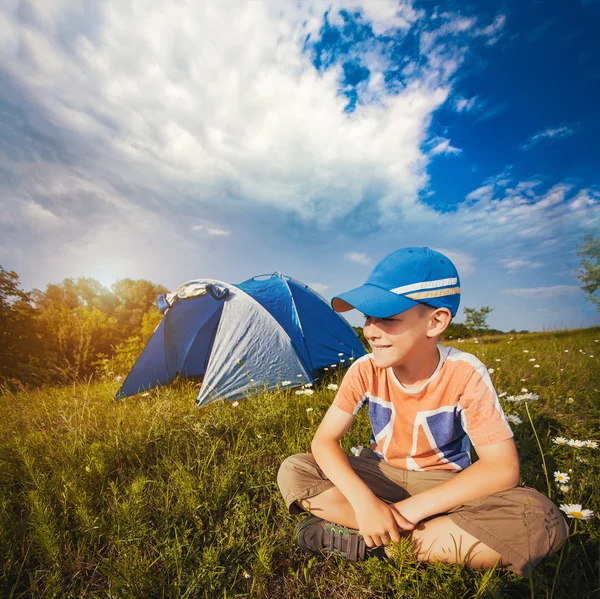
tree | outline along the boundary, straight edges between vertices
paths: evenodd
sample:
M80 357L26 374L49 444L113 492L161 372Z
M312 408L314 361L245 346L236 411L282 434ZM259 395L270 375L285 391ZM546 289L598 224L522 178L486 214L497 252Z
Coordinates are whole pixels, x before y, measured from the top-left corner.
M600 228L595 231L584 236L584 243L577 249L577 254L582 257L581 264L583 271L577 278L583 283L582 288L586 294L586 299L597 305L597 311L600 311L600 298L597 293L600 286Z
M34 345L35 336L32 325L32 309L29 295L21 289L18 274L12 271L7 271L0 265L0 380L15 379L20 379Z
M464 308L465 318L465 325L468 329L481 333L488 330L489 326L486 322L487 316L492 312L492 308L488 306L483 306L478 310L474 308Z

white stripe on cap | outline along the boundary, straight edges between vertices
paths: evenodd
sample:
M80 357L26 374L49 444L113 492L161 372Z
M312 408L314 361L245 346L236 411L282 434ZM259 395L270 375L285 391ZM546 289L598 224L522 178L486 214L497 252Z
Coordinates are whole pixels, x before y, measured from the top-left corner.
M448 288L432 290L406 294L406 297L415 300L421 300L431 298L440 297L457 294L460 294L460 287L451 287L453 288Z
M410 292L436 288L441 287L452 285L456 285L458 281L456 277L453 278L441 279L440 280L432 281L421 282L390 289L390 292L397 294L405 294Z

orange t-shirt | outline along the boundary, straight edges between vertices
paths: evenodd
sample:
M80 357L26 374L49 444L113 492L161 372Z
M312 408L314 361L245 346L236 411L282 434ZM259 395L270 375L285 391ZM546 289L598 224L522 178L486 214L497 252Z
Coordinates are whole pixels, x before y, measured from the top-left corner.
M511 438L513 434L498 399L486 367L473 355L448 347L439 346L440 360L435 372L419 390L408 390L399 382L391 368L381 369L375 365L372 354L360 358L347 371L334 401L335 405L347 413L356 414L367 401L376 450L390 465L408 470L430 470L441 469L460 471L471 464L469 438L476 448Z

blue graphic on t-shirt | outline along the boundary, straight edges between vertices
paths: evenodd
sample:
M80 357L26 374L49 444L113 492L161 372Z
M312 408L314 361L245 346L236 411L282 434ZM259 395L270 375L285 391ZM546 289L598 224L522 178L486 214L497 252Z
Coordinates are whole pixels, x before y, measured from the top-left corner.
M435 444L434 449L443 454L446 459L456 464L462 469L468 466L471 462L469 448L469 440L462 426L460 411L456 406L453 411L440 411L425 417L424 429L426 426Z
M377 437L382 430L390 423L392 416L392 411L391 407L387 407L378 403L372 398L369 402L369 415L372 428L375 437Z

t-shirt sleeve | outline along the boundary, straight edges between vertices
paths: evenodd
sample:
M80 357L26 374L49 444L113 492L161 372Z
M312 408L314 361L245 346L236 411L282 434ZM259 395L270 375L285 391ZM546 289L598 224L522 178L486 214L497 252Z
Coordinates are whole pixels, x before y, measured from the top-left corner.
M487 445L512 438L513 434L498 399L489 375L482 365L483 373L480 368L475 370L466 385L459 401L459 405L463 408L463 424L474 447Z
M357 414L368 399L368 377L364 371L364 365L360 362L355 362L348 370L344 377L334 400L333 404L344 411L350 414Z

